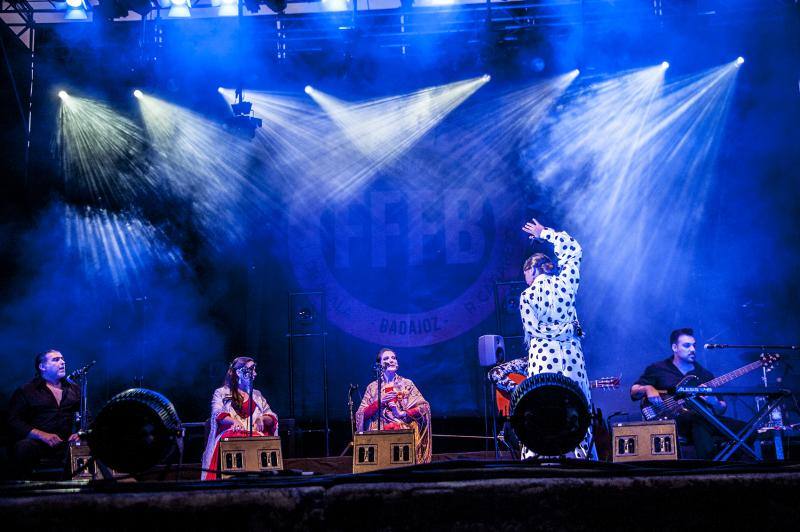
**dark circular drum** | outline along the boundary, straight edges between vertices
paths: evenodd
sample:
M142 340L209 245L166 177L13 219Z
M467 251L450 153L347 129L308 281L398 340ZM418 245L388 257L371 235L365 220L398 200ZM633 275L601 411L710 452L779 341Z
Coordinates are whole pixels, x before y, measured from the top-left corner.
M149 389L135 388L120 392L106 403L97 416L88 435L88 440L93 456L114 470L125 473L140 473L164 461L180 446L182 433L180 420L171 402L162 395Z
M518 385L511 396L511 424L519 440L529 449L540 455L552 456L565 454L575 449L585 436L591 421L589 402L577 382L560 374L552 373L542 373L530 377Z

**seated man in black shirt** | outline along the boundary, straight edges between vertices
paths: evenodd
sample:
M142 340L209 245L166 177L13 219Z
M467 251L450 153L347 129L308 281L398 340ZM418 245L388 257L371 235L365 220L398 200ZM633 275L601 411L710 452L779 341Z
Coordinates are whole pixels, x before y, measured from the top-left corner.
M78 440L78 435L72 432L75 415L80 409L80 387L66 380L66 364L62 354L55 350L49 350L36 355L35 362L36 375L32 380L16 390L11 397L8 419L11 437L13 442L12 455L17 473L26 477L38 463L44 459L65 464L67 443Z
M687 375L696 375L702 384L714 378L713 374L696 362L696 344L693 331L690 327L672 331L670 338L672 356L666 359L648 366L640 377L632 386L630 392L632 400L640 400L645 398L656 407L662 404L660 393L673 393L677 384ZM688 412L675 417L678 433L693 442L697 458L713 458L715 452L714 429L696 413ZM704 396L704 400L717 417L723 414L727 407L726 403L715 396Z

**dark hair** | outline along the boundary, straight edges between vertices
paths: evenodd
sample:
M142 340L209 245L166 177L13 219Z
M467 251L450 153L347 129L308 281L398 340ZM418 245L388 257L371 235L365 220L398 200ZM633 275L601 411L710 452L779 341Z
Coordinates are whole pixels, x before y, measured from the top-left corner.
M40 352L35 355L35 365L34 363L35 371L35 375L41 377L41 371L39 366L46 361L46 358L49 353L61 353L56 349L49 349L44 351Z
M387 352L392 352L396 354L396 352L394 349L386 347L382 347L378 352L376 356L376 362L379 363L381 362L382 355Z
M523 271L530 269L534 270L536 276L538 273L551 274L555 271L555 266L550 257L543 253L535 253L526 260L523 266Z
M251 357L241 356L234 359L230 364L225 376L224 384L230 388L231 392L231 400L235 408L239 411L242 407L242 400L239 394L239 380L237 370L246 366L249 362L254 361Z
M670 346L671 346L677 343L679 337L683 335L690 336L694 337L694 332L692 328L678 328L680 329L673 330L670 334Z

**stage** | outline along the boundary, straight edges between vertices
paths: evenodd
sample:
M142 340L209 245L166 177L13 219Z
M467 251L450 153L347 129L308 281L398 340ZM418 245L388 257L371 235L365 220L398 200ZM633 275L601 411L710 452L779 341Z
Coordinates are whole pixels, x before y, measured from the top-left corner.
M474 459L435 462L429 465L357 475L304 473L296 470L262 478L250 477L206 483L185 480L102 482L36 482L6 483L1 486L0 519L33 529L86 530L163 530L168 529L217 530L232 526L248 529L405 530L444 529L613 529L642 528L664 530L711 528L751 529L792 527L798 515L794 490L800 486L800 464L794 462L753 464L682 461L666 463L644 462L634 465L566 461L561 463L535 463Z
M800 256L796 229L800 220L800 2L752 0L403 0L364 2L341 0L71 0L53 3L17 0L0 9L0 151L5 185L0 201L0 517L15 529L108 530L328 529L332 530L527 529L795 529L800 506L793 499L800 480L800 339ZM117 471L149 471L134 478L56 482L67 440L74 468L89 455ZM493 449L523 446L541 455L598 456L619 462L520 462ZM201 465L235 473L232 479L201 483ZM365 469L393 464L397 469L355 475L351 453ZM692 460L730 456L755 462Z

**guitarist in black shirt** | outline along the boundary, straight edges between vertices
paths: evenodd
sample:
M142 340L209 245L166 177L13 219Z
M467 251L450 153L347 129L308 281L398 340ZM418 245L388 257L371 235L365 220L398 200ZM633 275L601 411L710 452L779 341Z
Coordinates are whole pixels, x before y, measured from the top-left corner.
M640 377L632 386L630 392L632 400L645 400L657 410L663 405L661 394L674 392L676 386L686 375L695 375L701 384L714 379L713 374L696 362L696 344L693 328L682 328L672 331L669 337L673 356L648 366ZM694 443L696 458L713 458L715 453L714 430L705 420L692 412L684 411L675 416L678 433ZM704 396L704 400L717 416L723 415L727 407L726 403L715 396ZM728 425L737 420L722 419Z

